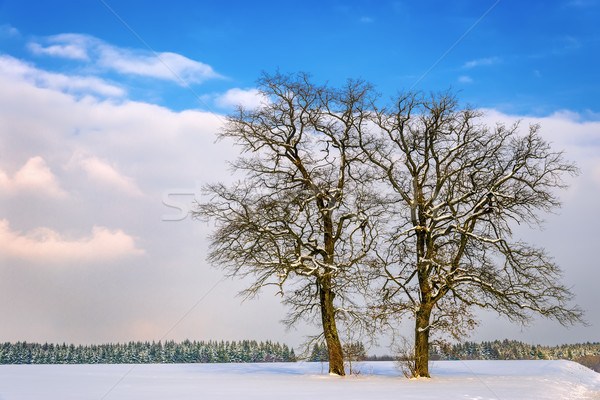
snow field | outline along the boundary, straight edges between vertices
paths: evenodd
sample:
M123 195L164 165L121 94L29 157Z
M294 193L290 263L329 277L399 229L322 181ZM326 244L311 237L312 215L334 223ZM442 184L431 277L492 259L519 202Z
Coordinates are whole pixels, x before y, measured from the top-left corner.
M600 400L600 374L570 361L435 361L431 369L433 378L408 380L401 376L392 362L364 362L352 365L361 370L361 374L343 377L327 375L327 363L220 364L71 365L0 365L0 400L27 399L202 399L283 399L287 400L306 399L350 400L355 399L421 399L503 400L514 399L578 399Z

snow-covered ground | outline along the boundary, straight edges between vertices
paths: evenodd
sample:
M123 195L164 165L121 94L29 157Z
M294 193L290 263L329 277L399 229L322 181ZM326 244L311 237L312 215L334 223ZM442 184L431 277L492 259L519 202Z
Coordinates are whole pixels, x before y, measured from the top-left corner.
M359 362L360 375L341 377L327 375L327 364L315 363L240 364L173 364L151 365L0 365L0 399L188 399L274 399L281 400L304 399L367 399L372 400L383 399L468 399L472 400L495 399L600 399L600 375L573 362L563 361L439 361L433 363L431 370L433 378L410 380L401 377L391 362Z

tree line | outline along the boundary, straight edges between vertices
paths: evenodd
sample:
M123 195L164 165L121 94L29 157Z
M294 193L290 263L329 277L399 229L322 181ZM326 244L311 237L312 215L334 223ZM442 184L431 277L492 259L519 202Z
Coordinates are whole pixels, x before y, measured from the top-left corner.
M21 342L0 344L0 364L139 364L162 363L249 363L272 362L292 362L297 360L293 349L284 344L269 341L261 342L246 340L240 341L192 341L186 340L178 343L173 341L160 342L135 342L97 345L45 344Z
M457 343L446 343L442 345L430 345L429 356L430 360L568 360L577 362L595 371L600 373L600 343L589 343L565 344L554 346L533 345L513 340L503 339L505 340L485 341L479 343L468 341ZM399 355L367 355L364 345L359 342L343 345L345 360L354 361L403 361ZM317 343L312 345L312 349L306 360L316 362L328 362L327 346L323 343Z
M541 359L556 360L562 359L575 360L588 356L596 356L600 355L600 343L596 343L566 344L554 346L531 345L519 341L509 340L504 340L486 341L479 343L467 341L463 343L449 344L441 346L433 346L430 352L432 359L451 360L537 360Z
M554 346L533 345L513 340L503 339L505 340L485 341L479 343L468 341L460 343L447 343L443 345L434 345L430 347L429 355L432 360L543 360L558 360L562 359L571 360L576 360L589 356L600 356L600 343L589 343L565 344ZM391 355L367 355L364 344L357 342L344 346L346 357L352 357L352 361L394 361L399 357ZM313 345L307 361L328 361L327 347L324 343Z
M307 355L299 357L295 355L294 349L278 342L237 341L191 341L187 340L179 343L173 341L161 342L132 342L121 344L88 345L46 344L21 342L0 344L0 364L141 364L164 363L240 363L263 362L295 362L301 359L310 362L328 362L329 354L325 343L314 343ZM543 359L552 360L565 359L575 361L600 372L600 343L565 344L556 346L533 345L517 341L505 339L478 343L468 341L459 343L431 346L429 354L431 360L536 360ZM395 361L397 356L385 355L381 356L367 355L365 345L359 341L343 345L344 356L347 361Z
M573 292L561 282L562 271L545 249L526 243L515 236L515 226L540 227L546 214L561 206L557 191L566 187L565 178L579 170L544 139L537 124L523 129L518 124L487 124L481 111L461 104L451 91L436 93L401 92L386 102L368 81L350 80L340 87L314 83L308 73L263 75L256 84L262 100L258 107L240 107L228 117L217 137L235 143L242 154L230 164L239 180L231 184L215 182L204 186L205 198L197 204L192 216L213 222L208 260L228 275L251 282L242 295L250 298L266 287L274 288L288 308L287 325L306 322L320 326L319 339L327 345L330 373L345 375L342 337L394 336L403 321L410 320L414 327L411 354L413 376L428 377L429 346L447 335L460 342L477 326L476 308L492 310L510 321L525 324L537 315L568 325L583 323L583 311L572 303Z

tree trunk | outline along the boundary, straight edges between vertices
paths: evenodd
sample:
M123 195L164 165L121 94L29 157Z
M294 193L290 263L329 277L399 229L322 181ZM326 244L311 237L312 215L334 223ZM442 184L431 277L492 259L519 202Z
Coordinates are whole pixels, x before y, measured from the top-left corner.
M428 369L429 355L429 338L430 330L429 326L431 311L431 306L427 304L421 304L419 309L416 313L415 342L415 377L430 377Z
M333 303L334 293L331 289L331 276L319 278L320 294L320 302L323 330L329 354L329 373L345 376L343 355L341 343L339 338L335 320L335 311Z

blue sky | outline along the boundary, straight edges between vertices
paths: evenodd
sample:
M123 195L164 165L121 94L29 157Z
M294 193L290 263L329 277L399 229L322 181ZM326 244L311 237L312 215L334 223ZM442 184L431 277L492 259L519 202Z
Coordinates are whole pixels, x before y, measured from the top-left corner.
M192 85L199 94L221 93L231 87L251 87L261 71L309 71L318 79L338 83L348 78L363 78L372 82L386 95L412 87L422 75L468 31L466 35L415 88L425 90L438 90L450 87L460 90L463 101L482 107L492 107L507 112L541 116L563 109L584 113L597 111L600 104L596 94L600 89L597 74L600 64L600 33L596 25L600 14L600 5L594 1L455 1L402 2L338 1L277 2L208 2L180 1L168 3L137 1L115 2L58 0L53 2L7 1L0 6L0 22L5 25L2 46L5 52L27 59L42 67L60 71L66 68L83 69L90 66L81 62L70 63L32 55L25 45L31 41L43 41L50 36L65 33L88 34L116 47L147 51L146 45L157 52L173 52L211 66L223 79L208 80L199 85ZM156 86L142 80L125 81L139 90L130 90L132 97L141 99L150 94L162 104L175 109L207 107L197 101L191 92L167 85ZM7 26L19 29L20 37L6 37ZM124 79L100 70L100 76L117 80Z
M543 232L518 231L525 238L549 249L565 272L565 282L572 287L592 326L567 329L540 320L525 329L484 313L474 340L510 338L546 344L599 340L600 310L597 306L597 283L600 279L596 252L600 211L596 205L600 192L600 28L600 1L386 1L224 2L184 1L167 2L92 0L86 1L14 1L0 1L0 342L17 340L92 343L115 341L174 339L275 339L295 345L316 329L302 326L290 333L279 322L286 313L273 293L266 291L258 301L244 302L234 296L244 282L221 281L222 273L206 264L208 226L185 217L202 183L231 179L226 163L238 154L227 141L215 143L215 133L234 104L256 104L255 81L262 72L310 72L317 81L338 85L348 78L361 78L374 83L384 99L410 87L423 91L458 90L460 101L486 110L485 123L508 122L541 123L543 135L583 170L563 195L564 206L558 215L549 215Z

